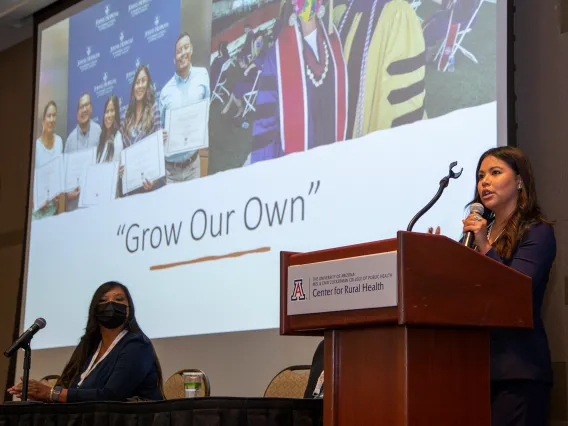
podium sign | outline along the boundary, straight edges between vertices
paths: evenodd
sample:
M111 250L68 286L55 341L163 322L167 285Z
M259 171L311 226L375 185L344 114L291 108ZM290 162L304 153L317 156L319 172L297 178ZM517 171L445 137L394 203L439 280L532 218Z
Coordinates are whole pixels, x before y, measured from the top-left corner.
M397 305L397 251L389 252L294 266L288 267L288 315L296 315L360 309L393 307Z
M527 329L532 327L532 283L529 277L443 236L405 232L398 232L398 238L307 253L281 253L280 332L284 335L325 335L324 361L325 381L324 404L324 426L383 425L410 426L490 426L490 329L507 328Z

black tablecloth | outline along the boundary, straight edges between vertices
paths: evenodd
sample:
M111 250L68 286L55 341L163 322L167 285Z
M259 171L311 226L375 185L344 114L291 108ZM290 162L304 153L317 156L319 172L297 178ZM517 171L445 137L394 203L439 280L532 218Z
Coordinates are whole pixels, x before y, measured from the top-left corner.
M323 400L299 399L252 398L212 397L208 398L185 399L155 402L133 403L118 403L114 402L102 403L52 404L19 404L15 403L0 405L0 426L139 426L321 426L323 416Z

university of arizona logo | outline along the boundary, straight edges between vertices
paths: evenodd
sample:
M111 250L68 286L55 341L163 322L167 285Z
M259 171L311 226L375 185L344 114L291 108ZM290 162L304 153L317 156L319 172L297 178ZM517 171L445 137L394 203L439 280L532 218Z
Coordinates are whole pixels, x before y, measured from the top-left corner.
M305 300L306 298L305 293L303 287L303 280L301 279L296 279L298 280L294 280L294 285L291 297L291 301Z

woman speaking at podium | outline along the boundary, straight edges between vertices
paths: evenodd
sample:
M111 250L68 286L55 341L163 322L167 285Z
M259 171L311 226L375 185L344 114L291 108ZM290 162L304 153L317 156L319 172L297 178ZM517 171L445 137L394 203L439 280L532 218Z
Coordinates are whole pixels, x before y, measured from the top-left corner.
M475 250L532 278L533 329L505 329L491 331L491 396L492 426L542 426L547 424L548 410L552 380L552 373L549 347L541 315L542 305L551 267L556 255L556 243L552 225L542 216L537 198L532 170L529 160L519 149L511 147L497 147L489 150L482 155L478 163L476 174L476 188L473 203L481 203L491 214L488 221L477 213L470 214L463 222L463 232L473 232L475 240Z
M56 386L52 387L33 380L29 380L28 395L31 400L51 402L121 401L136 398L147 400L163 400L161 368L152 344L139 327L136 320L134 305L128 289L122 284L115 282L108 282L99 287L91 300L85 334L74 351ZM21 383L7 390L11 394L21 398L22 387Z

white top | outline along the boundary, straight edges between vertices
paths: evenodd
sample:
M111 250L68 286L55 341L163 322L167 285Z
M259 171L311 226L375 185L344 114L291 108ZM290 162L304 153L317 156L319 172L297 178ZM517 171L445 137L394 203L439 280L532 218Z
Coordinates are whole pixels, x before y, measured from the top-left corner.
M41 137L36 140L35 166L36 168L41 166L47 163L56 157L62 154L63 148L62 138L56 134L54 136L54 144L51 149L47 149L41 141Z
M114 340L107 350L99 360L95 363L101 348L102 341L100 342L98 347L90 362L90 363L86 370L81 374L79 382L77 386L80 387L84 381L88 376L106 357L113 349L119 342L128 332L125 328Z
M311 48L318 62L319 62L319 53L317 43L317 38L318 32L316 27L312 32L304 37L305 40Z
M123 140L122 135L120 131L117 131L114 138L114 151L113 155L112 162L119 162L120 160L120 154L123 148ZM108 144L105 144L101 157L102 158L104 159L106 157L106 153L108 148Z
M160 94L159 103L161 122L165 125L166 110L187 106L210 98L210 82L207 68L191 66L190 72L186 79L182 79L177 73L170 79L162 89ZM166 156L167 162L183 162L190 158L196 151L190 151ZM209 123L202 123L207 129Z

